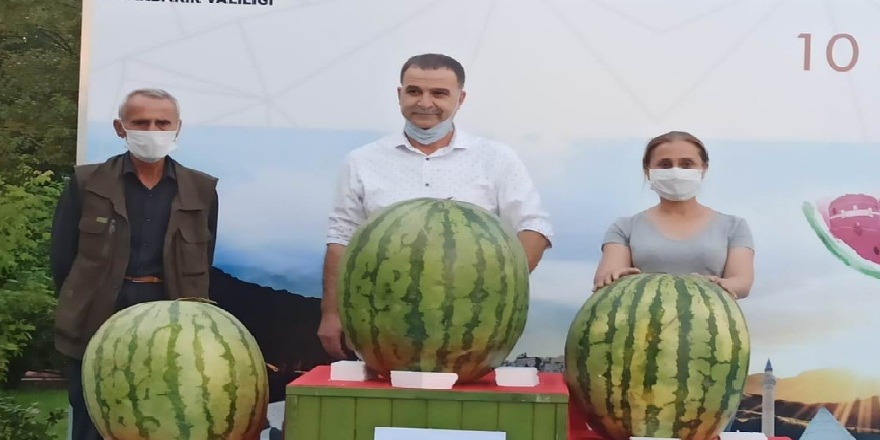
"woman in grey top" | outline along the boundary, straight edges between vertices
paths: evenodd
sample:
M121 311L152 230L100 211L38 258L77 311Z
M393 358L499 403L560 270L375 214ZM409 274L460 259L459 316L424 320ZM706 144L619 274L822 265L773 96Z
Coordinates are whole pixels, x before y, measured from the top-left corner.
M750 230L745 220L739 217L718 212L700 204L695 197L708 167L708 156L706 148L700 140L686 132L670 132L650 140L646 148L643 159L643 170L653 189L660 197L659 203L653 207L629 217L618 218L610 227L603 242L602 257L594 278L594 291L623 276L644 272L679 274L701 274L725 289L736 299L748 297L753 281L754 247Z

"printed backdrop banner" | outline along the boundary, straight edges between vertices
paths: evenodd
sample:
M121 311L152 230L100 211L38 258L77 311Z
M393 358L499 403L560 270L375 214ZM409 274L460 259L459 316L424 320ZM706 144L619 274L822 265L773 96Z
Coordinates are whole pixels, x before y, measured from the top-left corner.
M796 438L823 405L859 439L880 433L880 353L877 342L880 331L880 211L877 180L880 151L880 2L682 0L662 3L631 0L447 0L281 0L195 1L87 0L85 4L79 162L98 162L125 149L110 125L126 92L139 87L164 87L180 100L183 124L175 159L219 177L220 219L212 292L259 336L268 361L289 374L327 361L314 334L317 327L325 230L337 171L346 152L403 126L395 95L402 63L413 54L438 51L459 59L466 69L468 95L455 121L460 128L510 144L526 162L554 222L556 242L532 276L532 298L526 330L512 356L540 357L548 370L558 364L569 323L589 293L603 235L615 218L644 210L658 200L643 178L640 159L647 139L670 130L687 130L705 141L712 161L700 200L717 210L746 218L756 243L756 280L750 297L740 301L751 331L753 350L748 387L734 429L760 431L762 380L769 359L775 376L776 432Z

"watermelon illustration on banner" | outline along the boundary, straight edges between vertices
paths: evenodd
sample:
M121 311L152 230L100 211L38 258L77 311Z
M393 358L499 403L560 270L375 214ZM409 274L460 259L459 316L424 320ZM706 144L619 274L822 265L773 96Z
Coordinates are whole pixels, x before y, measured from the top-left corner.
M101 326L87 347L83 360L83 386L85 401L90 416L102 437L120 440L137 440L151 438L201 440L256 440L265 424L268 405L268 383L266 367L260 349L252 336L235 317L205 300L187 299L174 301L161 301L138 304L119 311Z
M823 208L818 204L804 203L803 212L811 227L828 250L845 264L868 276L880 279L880 202L876 197L864 194L846 194L836 198Z
M529 297L529 276L526 255L518 239L491 212L470 203L445 199L419 198L396 203L376 213L358 228L347 247L340 265L339 292L340 315L344 331L367 366L386 378L394 370L429 372L450 372L458 374L458 384L479 379L505 360L523 332L527 317Z
M680 276L650 273L627 276L597 291L586 301L573 320L566 341L564 375L574 402L592 428L609 440L627 440L634 436L709 440L720 434L734 416L742 398L750 362L751 342L745 317L734 299L717 285L700 276Z

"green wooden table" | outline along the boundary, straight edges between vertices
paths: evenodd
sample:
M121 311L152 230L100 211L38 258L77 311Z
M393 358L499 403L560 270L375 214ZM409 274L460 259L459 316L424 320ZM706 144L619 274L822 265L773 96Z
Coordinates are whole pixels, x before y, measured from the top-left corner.
M539 373L540 384L535 387L500 387L495 384L493 372L474 384L455 385L452 390L430 390L393 388L388 381L375 380L363 382L330 381L330 366L319 366L289 384L286 391L285 440L373 440L374 427L401 427L500 431L507 432L507 440L567 440L569 392L560 373Z

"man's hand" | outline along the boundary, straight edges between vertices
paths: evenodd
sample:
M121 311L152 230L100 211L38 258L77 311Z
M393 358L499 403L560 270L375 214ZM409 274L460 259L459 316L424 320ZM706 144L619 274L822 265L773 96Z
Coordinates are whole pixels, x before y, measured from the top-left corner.
M343 359L348 357L343 350L342 343L342 328L340 318L338 314L326 313L322 317L317 334L325 351L332 356L339 359Z
M593 288L593 292L594 292L606 286L611 284L618 279L624 276L637 274L640 273L640 270L634 267L628 267L626 268L616 269L609 272L601 279L595 284Z
M336 283L338 277L339 265L346 247L339 244L328 244L325 256L323 278L323 293L321 305L322 318L317 334L326 352L332 356L341 359L347 357L343 350L342 343L342 329L337 300Z
M542 258L544 251L549 247L550 243L545 236L535 231L527 230L523 230L518 233L517 236L523 247L527 257L528 267L530 273L536 268Z

